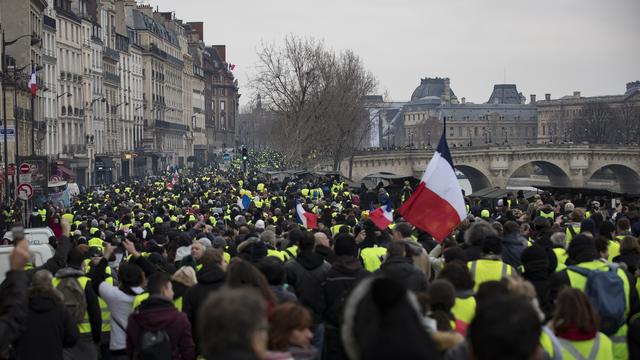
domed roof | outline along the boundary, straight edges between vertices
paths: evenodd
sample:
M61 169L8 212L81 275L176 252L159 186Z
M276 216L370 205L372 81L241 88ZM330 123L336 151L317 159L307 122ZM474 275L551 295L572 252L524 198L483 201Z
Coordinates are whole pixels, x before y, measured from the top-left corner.
M414 91L411 97L412 101L423 98L428 97L436 97L440 99L442 95L448 95L451 100L458 100L454 93L452 89L448 86L449 80L448 78L425 78L421 79L421 83ZM448 94L444 93L448 87Z

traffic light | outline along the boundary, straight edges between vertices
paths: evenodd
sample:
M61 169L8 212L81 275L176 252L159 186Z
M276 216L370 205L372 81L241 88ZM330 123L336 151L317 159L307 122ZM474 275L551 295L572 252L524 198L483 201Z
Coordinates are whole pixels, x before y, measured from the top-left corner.
M246 148L243 148L242 151L242 160L245 161L248 159L248 152Z

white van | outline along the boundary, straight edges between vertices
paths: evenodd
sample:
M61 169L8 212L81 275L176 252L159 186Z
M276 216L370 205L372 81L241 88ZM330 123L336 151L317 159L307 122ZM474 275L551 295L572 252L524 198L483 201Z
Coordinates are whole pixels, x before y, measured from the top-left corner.
M46 227L44 228L33 228L24 230L26 239L29 243L29 248L33 255L32 264L37 267L42 265L54 256L54 249L49 244L49 237L54 235L53 231L50 228ZM10 270L10 264L9 257L14 248L14 245L2 245L0 248L0 283L6 278L6 272ZM13 240L13 236L11 231L9 231L4 234L4 238Z

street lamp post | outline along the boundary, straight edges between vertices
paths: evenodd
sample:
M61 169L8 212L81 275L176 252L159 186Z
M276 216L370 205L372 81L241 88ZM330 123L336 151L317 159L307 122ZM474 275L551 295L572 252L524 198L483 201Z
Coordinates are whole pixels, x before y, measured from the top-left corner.
M431 146L431 142L430 140L431 136L431 132L429 129L427 133L428 137L428 147L430 150Z
M471 129L469 127L468 131L469 141L469 147L472 147L473 146L472 141Z

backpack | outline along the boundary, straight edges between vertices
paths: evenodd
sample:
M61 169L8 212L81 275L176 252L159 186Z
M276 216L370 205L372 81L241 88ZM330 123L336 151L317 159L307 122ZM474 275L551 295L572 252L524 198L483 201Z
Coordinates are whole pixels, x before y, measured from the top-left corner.
M568 269L584 276L587 278L586 285L584 291L589 298L591 303L599 314L601 319L600 330L607 335L613 335L625 323L626 315L626 301L623 281L618 275L617 271L618 267L612 264L608 264L609 271L591 270L575 266L568 267Z
M87 309L86 295L77 277L65 277L60 279L60 283L57 285L56 289L60 291L63 295L63 304L77 324L83 323Z
M141 360L171 360L173 348L168 334L164 329L157 330L144 330L140 339L136 359Z

